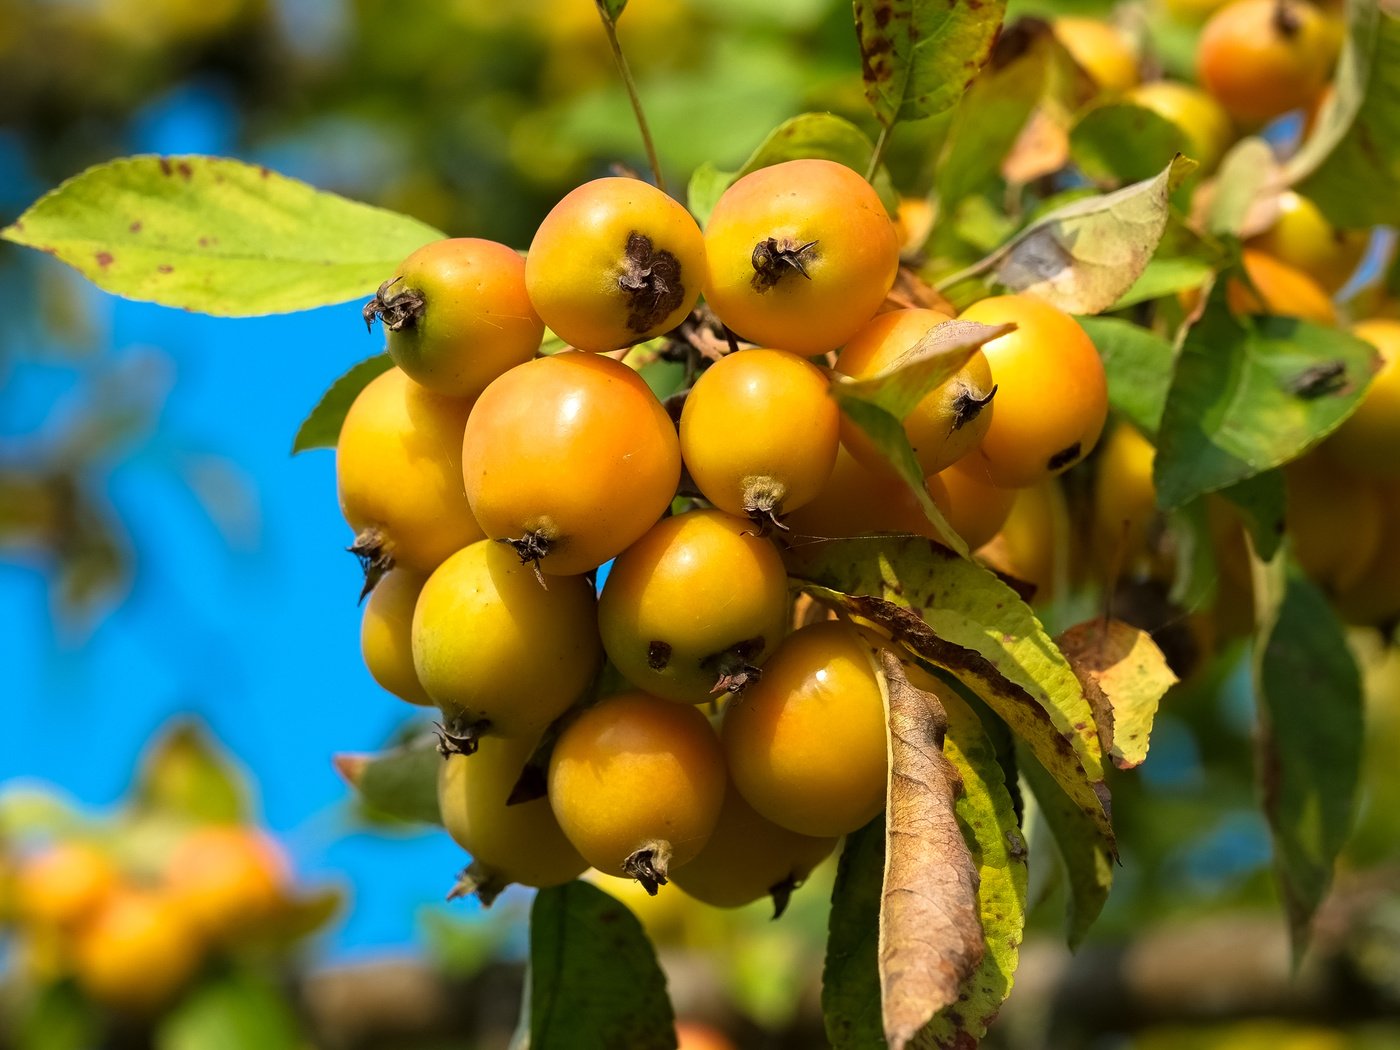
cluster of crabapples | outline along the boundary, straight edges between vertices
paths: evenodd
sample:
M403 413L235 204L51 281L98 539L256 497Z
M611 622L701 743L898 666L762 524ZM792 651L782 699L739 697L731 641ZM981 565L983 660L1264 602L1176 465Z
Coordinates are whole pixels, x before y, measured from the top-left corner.
M209 824L160 837L155 849L145 838L138 853L100 839L75 838L55 841L17 858L0 895L0 918L12 924L19 970L40 985L70 979L92 1001L122 1014L145 1015L161 1010L193 982L207 961L264 939L274 940L294 894L290 866L278 844L250 826Z
M883 808L887 769L884 701L874 650L852 627L828 619L796 628L784 551L821 538L880 533L935 535L916 498L865 434L842 417L831 384L886 371L950 314L888 302L901 254L896 227L873 188L853 170L826 160L792 160L743 176L720 198L704 229L673 198L635 178L603 178L575 188L544 219L526 255L481 239L448 239L415 251L365 308L383 323L395 367L368 384L347 413L336 452L340 502L373 585L362 623L362 654L378 682L401 698L441 709L445 752L438 793L445 826L474 859L467 883L486 898L505 883L553 886L592 868L638 879L651 890L669 879L700 900L729 907L785 890ZM1016 324L921 401L903 423L933 499L973 549L997 534L1018 488L1067 469L1092 449L1106 420L1105 376L1092 343L1073 319L1036 299L1008 296L981 300L962 315L975 321ZM738 338L702 369L688 390L663 404L624 357L628 346L716 321ZM571 349L539 356L546 324ZM606 662L619 688L596 698Z

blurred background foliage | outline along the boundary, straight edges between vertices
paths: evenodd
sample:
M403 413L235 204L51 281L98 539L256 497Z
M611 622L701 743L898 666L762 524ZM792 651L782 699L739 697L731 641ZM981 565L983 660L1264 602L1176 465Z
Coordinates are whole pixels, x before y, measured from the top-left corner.
M7 222L42 191L89 165L133 150L212 151L244 157L341 193L409 213L452 233L525 244L543 213L571 186L616 166L642 168L640 147L591 0L463 1L408 5L377 0L0 0L0 221ZM1221 645L1163 705L1146 766L1111 782L1124 860L1105 915L1076 959L1058 946L1065 891L1048 860L1032 876L1038 905L1017 988L989 1044L1020 1048L1098 1047L1311 1050L1397 1046L1400 999L1400 763L1400 664L1375 633L1357 634L1371 704L1361 816L1312 956L1294 985L1249 760L1254 714L1240 645ZM292 502L265 508L264 484L292 433L275 396L243 398L240 419L216 419L207 391L192 409L182 379L199 353L246 354L265 370L282 354L298 358L300 408L348 362L375 350L346 310L321 311L280 345L273 328L168 326L157 307L114 307L50 260L5 245L0 257L0 557L21 568L0 578L6 611L55 623L64 660L83 660L84 645L168 556L145 520L169 505L113 494L113 472L136 465L200 514L178 520L210 531L233 562L311 528ZM846 0L632 0L620 25L674 193L702 161L735 169L773 125L804 110L832 110L869 128ZM419 915L418 960L364 953L355 939L341 940L295 995L321 1046L502 1046L513 1028L524 898L507 893L487 921L379 886L379 906ZM776 925L757 904L730 918L691 905L676 891L652 900L612 883L660 943L680 1013L716 1021L746 1046L819 1046L817 998L829 863ZM273 778L271 750L294 751L328 783L330 750L386 741L405 717L357 668L336 718L308 720L290 742L275 738L276 712L303 701L317 681L314 667L258 691L263 751L249 743L241 756L289 828L318 811L298 794L298 765ZM1162 68L1182 69L1209 0L1122 5L1120 17L1150 36ZM352 564L346 558L332 599L346 610L337 624L317 623L299 643L323 664L355 664ZM927 193L939 127L897 134L889 162L902 191ZM4 705L71 706L71 680L32 673ZM63 751L100 764L100 742L74 732L11 742L12 753ZM306 600L299 587L261 576L259 597L229 596L243 616ZM354 881L407 878L407 844L395 840ZM1011 10L1046 15L1108 11L1106 3L1033 0ZM1199 997L1215 956L1239 984L1211 999ZM234 429L285 429L249 453L228 436ZM110 684L117 702L140 710L142 678ZM307 503L329 503L325 458ZM35 601L34 577L48 581L48 608ZM337 823L335 834L356 835L366 820ZM112 768L131 769L130 756L110 755ZM40 661L16 649L5 662Z

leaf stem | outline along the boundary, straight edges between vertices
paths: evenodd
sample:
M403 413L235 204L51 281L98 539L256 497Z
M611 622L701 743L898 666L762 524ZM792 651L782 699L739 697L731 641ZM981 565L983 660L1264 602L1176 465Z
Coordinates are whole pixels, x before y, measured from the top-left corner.
M641 135L653 177L658 188L665 192L666 188L655 147L636 86L617 34L615 21L609 16L602 4L597 4L599 13L617 66L627 91Z
M867 181L873 182L884 156L893 124L882 124L880 132L874 147L866 176Z

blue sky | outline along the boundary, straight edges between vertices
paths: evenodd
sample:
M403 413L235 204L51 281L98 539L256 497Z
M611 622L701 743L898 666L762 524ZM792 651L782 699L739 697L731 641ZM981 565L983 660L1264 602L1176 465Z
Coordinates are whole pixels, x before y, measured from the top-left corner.
M0 662L7 730L0 738L0 769L4 776L52 781L83 805L106 806L121 797L144 744L157 728L176 714L197 714L253 775L267 824L284 839L306 876L336 878L354 887L354 908L327 942L337 957L408 945L414 939L416 911L441 901L463 856L443 833L394 838L360 833L346 821L345 788L329 764L333 752L375 750L413 710L376 687L359 655L358 568L343 548L351 537L335 506L333 453L287 454L297 425L328 384L348 366L382 349L380 333L367 334L355 303L284 317L226 321L120 300L83 287L106 361L168 370L169 394L157 423L111 473L106 495L129 531L136 567L132 591L112 613L79 638L50 621L48 583L39 566L0 562ZM236 119L217 92L184 88L150 107L132 123L131 152L236 153ZM70 361L27 355L3 374L0 435L32 435L52 424L74 397L80 372ZM232 467L233 525L226 535L182 479L222 460ZM23 158L0 142L0 217L8 218L41 188L23 175ZM250 157L313 181L329 156L303 143Z

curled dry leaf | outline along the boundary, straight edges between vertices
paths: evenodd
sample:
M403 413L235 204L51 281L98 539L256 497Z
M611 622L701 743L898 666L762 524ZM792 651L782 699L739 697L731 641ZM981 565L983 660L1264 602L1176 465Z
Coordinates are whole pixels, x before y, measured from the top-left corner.
M885 870L880 913L879 963L884 1030L890 1047L900 1050L942 1009L958 1000L961 988L983 960L984 942L978 907L979 876L958 823L954 806L962 790L961 777L942 751L948 719L936 695L911 685L897 657L885 651L881 657L888 689L890 753L886 830Z
M1153 721L1161 697L1177 680L1160 649L1145 631L1116 619L1098 618L1069 628L1057 638L1057 643L1069 661L1093 709L1103 749L1119 769L1132 769L1145 760Z

